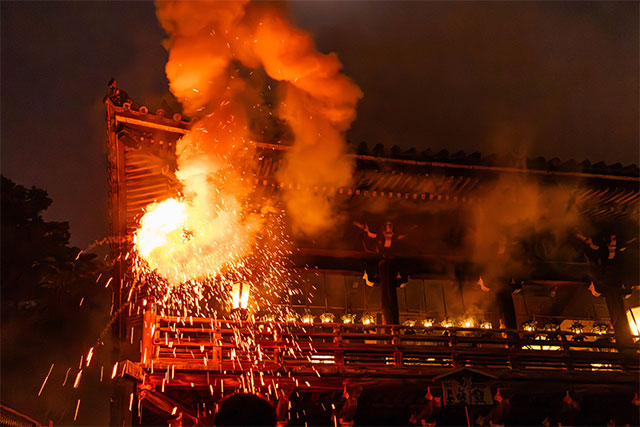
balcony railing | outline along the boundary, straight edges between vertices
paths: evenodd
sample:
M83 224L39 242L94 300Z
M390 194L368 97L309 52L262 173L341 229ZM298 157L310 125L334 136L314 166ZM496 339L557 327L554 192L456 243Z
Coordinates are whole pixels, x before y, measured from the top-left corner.
M353 370L366 370L373 373L392 372L396 375L417 375L429 368L471 368L488 369L638 372L638 365L633 360L629 362L619 353L613 334L604 334L536 331L530 332L516 330L445 327L435 326L429 328L417 327L321 323L311 324L276 322L247 322L206 318L156 317L151 310L145 313L141 360L142 368L205 371L262 371L318 369L342 372Z

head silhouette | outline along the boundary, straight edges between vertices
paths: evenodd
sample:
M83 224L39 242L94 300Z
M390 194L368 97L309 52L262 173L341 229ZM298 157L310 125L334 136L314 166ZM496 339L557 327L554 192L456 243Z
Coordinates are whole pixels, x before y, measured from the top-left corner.
M218 412L215 417L215 423L216 427L227 426L276 426L276 414L272 405L266 400L253 394L243 393L237 393L221 400Z

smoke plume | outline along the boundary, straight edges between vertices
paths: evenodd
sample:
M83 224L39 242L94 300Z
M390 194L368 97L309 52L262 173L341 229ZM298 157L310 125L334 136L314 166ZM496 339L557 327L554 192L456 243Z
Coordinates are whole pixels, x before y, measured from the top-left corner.
M293 27L284 18L282 12L269 4L241 2L193 2L161 1L156 3L158 19L170 37L165 44L170 51L166 71L172 92L183 105L185 113L193 115L193 132L182 140L178 147L178 176L195 200L202 199L203 206L212 202L210 195L224 193L240 204L251 192L246 180L252 172L253 149L250 141L260 137L253 134L254 123L273 117L282 121L294 137L276 177L290 189L281 191L295 233L313 235L332 225L333 207L324 190L347 185L351 179L352 163L345 155L344 134L354 119L356 103L363 93L352 81L340 73L341 65L335 54L323 54L316 51L310 35ZM211 188L211 175L222 172L233 182L233 186ZM236 226L247 228L242 220Z

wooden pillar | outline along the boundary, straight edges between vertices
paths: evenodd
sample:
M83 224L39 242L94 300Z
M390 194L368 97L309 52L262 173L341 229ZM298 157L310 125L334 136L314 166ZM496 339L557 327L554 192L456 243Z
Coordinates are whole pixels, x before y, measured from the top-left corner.
M334 350L334 363L338 366L344 366L344 352L341 347L342 341L341 329L338 325L337 327L335 327L333 332L334 334L333 342L337 348Z
M396 277L397 273L394 268L392 259L383 259L378 263L381 288L381 298L384 321L385 325L392 325L399 324L399 312L397 296L396 281Z
M501 289L497 292L497 302L499 306L502 313L504 323L507 329L517 329L517 322L514 304L512 295L513 291L512 287L507 283L501 285Z

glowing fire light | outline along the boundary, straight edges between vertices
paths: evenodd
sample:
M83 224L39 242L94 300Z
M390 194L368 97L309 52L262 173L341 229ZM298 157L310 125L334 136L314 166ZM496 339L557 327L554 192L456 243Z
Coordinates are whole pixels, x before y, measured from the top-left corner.
M246 310L248 306L248 303L251 285L246 282L237 282L233 284L232 295L232 309L241 309Z
M640 305L639 307L635 307L628 309L626 313L629 326L632 334L636 341L640 336Z
M599 335L604 335L608 333L609 331L609 325L605 323L595 323L592 328L593 332Z
M450 318L446 318L441 322L441 326L446 327L444 328L449 328L454 326L454 324L453 320L449 319Z
M467 319L466 319L462 322L462 326L466 328L473 328L475 325L475 323L473 319L469 318Z
M169 243L176 238L181 238L187 216L185 204L174 199L168 199L161 203L149 207L146 214L142 217L139 228L134 237L134 241L140 254L144 257L148 257L153 251Z
M523 329L528 332L532 332L536 330L537 326L537 322L534 320L530 320L532 321L524 322L522 325Z
M335 315L333 313L329 312L325 312L320 315L320 319L322 323L333 323L335 319Z
M423 327L428 328L434 327L433 326L435 322L433 319L427 318L425 319L423 319L422 322Z
M308 324L313 324L314 320L314 316L309 313L306 313L301 319L303 323Z
M356 315L355 314L351 314L345 313L341 318L344 324L350 324L354 323Z
M481 323L480 327L483 329L492 329L492 325L489 321L485 321Z
M368 325L373 324L375 323L375 319L374 316L368 313L366 313L362 315L361 321L363 325Z
M571 332L577 335L578 334L582 334L584 331L584 325L581 323L577 321L570 326L570 328Z

